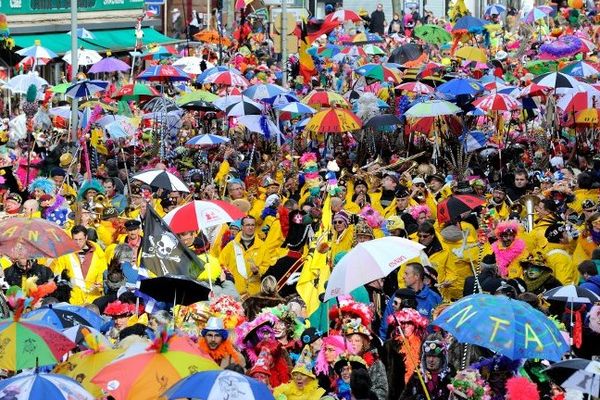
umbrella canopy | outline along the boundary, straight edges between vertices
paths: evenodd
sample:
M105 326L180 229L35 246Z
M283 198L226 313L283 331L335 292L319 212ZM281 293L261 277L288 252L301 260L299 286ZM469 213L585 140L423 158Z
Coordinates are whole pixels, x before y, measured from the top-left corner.
M557 107L564 111L573 112L593 108L600 108L600 93L597 91L578 92L580 91L568 91L556 103Z
M138 180L156 188L161 188L170 191L189 192L188 187L178 177L167 171L160 169L150 170L141 172L132 176L132 179Z
M31 85L35 85L39 92L45 87L43 86L49 86L49 83L44 79L39 76L37 72L31 72L15 76L6 82L5 87L9 89L13 93L18 93L25 94Z
M239 74L229 70L208 74L201 82L202 83L209 84L207 83L231 86L248 87L250 84L248 80Z
M137 101L142 100L146 100L151 98L160 96L160 93L155 89L150 86L146 85L142 83L135 83L133 84L128 84L121 87L113 97L121 100L128 101L133 100Z
M407 62L418 59L423 53L423 49L420 45L413 43L407 43L395 49L390 56L388 61L393 63L404 64Z
M386 55L386 52L381 48L372 44L368 44L364 46L364 50L366 54L371 55Z
M102 59L97 62L89 69L88 73L99 73L122 72L129 71L131 67L126 63L117 58L113 57L107 57Z
M403 123L397 116L390 114L381 114L371 118L365 123L364 128L375 128L387 126L400 125Z
M482 32L485 27L488 23L488 22L470 15L467 15L457 19L452 28L452 32L470 32L468 33Z
M230 71L236 74L241 75L240 71L232 67L228 66L216 66L209 68L196 77L196 81L201 84L207 76L218 72L229 71Z
M519 97L531 97L544 96L549 93L552 89L551 87L543 85L540 85L536 83L532 83L521 90L519 94Z
M228 105L225 109L226 115L230 117L236 117L250 115L258 115L262 113L263 109L262 105L253 101L244 100Z
M194 39L199 40L197 41L204 42L214 44L220 44L225 47L231 46L231 40L228 38L220 34L215 30L209 29L205 30L199 32L194 35Z
M337 24L341 24L346 21L350 21L355 22L361 21L362 19L356 12L351 10L339 9L329 14L325 17L324 24L328 24L328 25L333 23Z
M358 45L376 43L380 43L384 40L378 34L369 32L360 32L352 37L349 41L343 43L346 44L351 44Z
M171 387L168 391L162 395L168 399L193 398L208 400L220 400L229 398L231 390L239 399L250 400L270 400L274 399L273 395L269 389L265 384L245 375L229 370L211 371L199 372L181 380Z
M172 65L182 68L185 73L191 74L198 75L203 72L201 68L201 63L204 62L206 66L205 69L213 67L213 65L207 61L202 59L203 58L192 56L194 57L183 57L175 61Z
M313 114L318 111L311 107L300 102L292 102L282 106L275 106L275 110L276 109L283 112L288 112L296 114Z
M560 37L552 41L545 43L540 46L540 57L542 58L557 59L574 55L581 51L583 43L578 37L571 35L561 35Z
M495 93L490 95L482 97L474 101L473 105L487 112L492 111L512 111L521 108L521 102L514 98L508 95L504 94Z
M19 218L16 217L0 221L0 254L12 259L23 258L56 258L62 255L74 252L79 251L77 244L57 225L46 220L41 219Z
M444 115L449 115L456 114L462 112L460 108L452 103L444 100L429 100L417 104L408 109L404 114L407 117L432 117Z
M485 11L484 15L498 15L502 14L506 12L506 8L504 5L500 4L492 4L487 7Z
M451 333L459 342L480 345L503 355L513 360L524 359L545 359L558 362L569 348L558 329L548 317L525 302L511 299L505 296L497 296L485 294L475 294L463 298L448 307L431 323Z
M362 127L362 120L352 112L345 109L330 108L328 109L324 109L315 114L306 125L305 129L311 132L318 133L341 133L358 130Z
M139 291L153 298L157 301L163 302L167 304L175 304L188 305L193 304L199 301L203 301L208 300L208 296L211 290L208 284L194 280L186 276L168 275L141 280Z
M236 207L227 202L219 200L194 200L193 202L177 207L171 211L163 218L174 233L178 233L203 230L210 227L219 225L242 218L246 215Z
M341 50L339 54L333 57L333 60L338 62L342 62L346 56L351 57L367 57L367 54L363 48L355 45L349 47L345 47Z
M257 84L249 87L243 91L243 94L255 100L260 100L270 98L286 92L288 91L282 87L278 85L272 84Z
M191 77L181 69L175 66L171 65L155 65L147 68L141 73L137 77L136 79L152 81L185 81L191 79Z
M577 61L566 66L559 71L575 77L582 78L586 78L598 75L600 74L600 70L591 64L584 61Z
M436 90L432 87L423 83L417 81L415 82L407 82L401 84L395 87L397 89L414 93L421 94L433 94Z
M161 114L165 114L182 111L176 103L172 100L164 96L161 96L153 98L143 105L142 108L145 111Z
M83 388L76 380L62 375L47 373L25 372L4 380L0 381L0 398L6 399L25 400L41 400L45 399L60 400L93 400L95 397Z
M594 397L600 397L600 362L578 358L574 358L555 363L543 371L555 383L566 389L572 389L589 394Z
M399 70L391 68L386 67L381 64L366 64L355 70L357 74L384 82L392 82L397 84L401 82L402 80Z
M324 58L331 58L340 52L342 48L339 46L331 44L325 44L327 45L316 48L318 47L312 47L306 51L311 55L318 56Z
M436 45L442 45L451 41L452 37L450 33L446 30L438 25L432 24L426 24L419 26L415 27L414 31L414 35L428 43Z
M377 279L385 277L405 262L420 255L424 246L416 242L402 238L390 236L361 243L352 249L338 262L331 273L326 288L324 301L344 294L348 294L353 290Z
M108 87L108 82L104 81L96 80L83 80L77 82L73 85L69 86L65 93L66 97L77 98L89 97L96 93L104 91Z
M48 110L48 114L52 116L58 116L65 119L69 120L71 117L71 107L69 106L60 106L58 107L54 107ZM81 117L82 113L78 111L78 115Z
M36 40L36 43L32 46L16 51L17 54L24 57L32 57L36 59L44 58L49 59L55 58L58 56L54 52L46 48L41 46L39 41Z
M550 72L552 73L541 74L531 81L540 85L547 86L553 89L558 94L562 94L566 93L570 89L577 89L579 86L579 82L573 77L569 75L559 72Z
M220 98L216 95L208 91L204 90L195 90L184 94L176 100L176 104L183 105L190 102L199 101L212 102Z
M543 295L544 298L548 300L560 301L564 302L581 304L592 303L592 304L600 301L600 296L589 290L572 284L559 287L546 291Z
M309 105L313 107L334 107L332 106L350 107L350 105L346 99L341 95L335 92L321 89L315 89L310 92L302 99L302 103Z
M3 343L2 350L3 355L0 359L0 368L14 371L41 366L50 365L58 363L64 354L76 347L75 343L69 340L58 332L51 328L23 321L15 321L11 319L0 321L0 343Z
M230 142L230 139L226 137L210 134L204 134L198 135L193 137L186 142L186 146L209 146L223 144Z
M76 35L78 38L95 40L96 38L94 34L85 28L81 27L76 29ZM73 31L69 31L68 33L67 31L67 35L71 35Z
M474 96L484 91L484 87L480 83L473 79L467 78L456 78L440 85L437 89L438 91L448 96L470 95Z
M94 64L102 60L102 56L98 52L94 50L84 49L77 49L78 66L85 66ZM71 65L72 58L71 51L67 51L62 59L68 64Z
M533 24L535 21L546 18L553 10L551 7L547 6L537 6L539 7L534 7L523 19L526 23Z
M92 335L93 337L98 343L100 345L107 349L112 347L112 345L106 336L96 329L92 327L84 325L76 325L71 327L63 329L61 333L70 340L77 344L80 348L85 349L88 344L87 339L88 335Z
M461 58L465 60L482 62L483 63L487 63L487 55L485 54L485 50L477 47L469 46L459 48L454 55L459 58Z
M84 307L74 305L67 303L58 303L38 308L23 315L31 321L38 323L46 324L51 326L58 330L72 326L81 325L79 324L90 326L96 329L101 329L105 326L107 321L101 316Z
M274 138L272 137L278 138L282 136L282 133L275 123L265 116L263 115L243 115L238 118L238 122L250 131L262 134L267 139Z
M484 205L487 201L485 199L471 195L452 195L437 204L437 216L440 224L456 222L463 213L471 211L480 206Z
M577 112L575 116L575 123L580 124L587 124L591 125L596 124L600 122L600 109L596 108L588 108Z

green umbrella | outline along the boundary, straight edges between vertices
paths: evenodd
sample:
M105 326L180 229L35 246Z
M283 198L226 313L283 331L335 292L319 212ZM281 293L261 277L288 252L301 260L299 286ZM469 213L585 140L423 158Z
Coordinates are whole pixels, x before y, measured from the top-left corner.
M447 101L443 100L429 100L417 104L408 109L404 114L406 117L411 118L434 117L444 115L451 115L459 113L462 111L459 107Z
M546 73L552 72L556 72L558 68L558 62L551 60L535 60L529 62L525 64L525 68L531 73L537 76Z
M442 45L451 41L452 38L450 33L443 28L433 24L424 24L426 25L419 26L414 29L415 36L422 39L428 43L438 45Z
M113 97L120 100L128 101L132 100L151 99L149 98L160 96L160 93L155 89L142 83L135 83L133 84L128 84L121 87Z
M377 46L372 44L366 44L363 49L366 53L370 55L385 55L386 53L384 50Z
M220 97L208 91L202 90L198 90L190 92L184 94L176 100L176 105L182 105L188 103L197 101L208 102L212 102Z
M61 83L54 86L50 88L51 91L56 94L64 94L68 88L72 84L67 82L68 83Z
M314 327L323 332L329 332L329 310L337 305L337 299L334 298L320 304L316 311L309 316L310 326ZM350 294L355 301L360 303L369 304L370 301L367 290L362 286L350 292Z

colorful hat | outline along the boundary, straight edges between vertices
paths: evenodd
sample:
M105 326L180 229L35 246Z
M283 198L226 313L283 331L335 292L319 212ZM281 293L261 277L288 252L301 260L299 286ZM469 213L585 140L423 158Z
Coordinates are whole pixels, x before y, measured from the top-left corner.
M217 317L210 317L201 333L202 336L206 336L207 332L216 332L224 339L222 340L227 340L229 332L224 328L224 324L222 319Z
M52 194L56 191L56 186L54 182L48 178L38 177L32 181L29 185L28 189L30 193L33 193L37 188L46 194Z
M354 232L355 236L367 236L372 238L373 240L374 236L373 230L365 220L360 220L355 226L355 230Z
M132 315L136 312L136 308L134 304L124 303L117 299L116 301L109 303L104 310L104 314L115 317L122 316L128 316Z
M515 221L511 220L509 221L502 221L497 224L495 230L494 230L496 237L500 237L504 232L511 232L515 234L519 233L519 223Z
M100 181L96 179L91 179L93 180L88 180L84 181L81 187L78 192L77 197L78 200L82 200L85 196L85 193L89 190L94 190L100 194L104 194L105 192L104 188Z
M303 349L294 367L290 373L300 373L308 377L315 379L316 377L312 371L313 365L312 354L310 350L310 346L306 345Z
M397 230L405 230L405 226L404 222L400 216L394 215L386 219L386 227L388 231Z
M373 312L367 304L357 302L349 295L339 296L339 306L332 307L329 313L330 320L335 320L339 318L341 314L348 314L355 318L359 318L361 323L365 325L370 325L373 319Z
M247 340L249 335L260 327L268 324L272 328L278 322L278 318L274 314L269 312L265 312L258 315L251 321L244 322L235 329L236 335L236 345L240 350L244 350L248 348L248 344Z
M542 253L538 251L538 252L529 255L525 260L519 261L523 269L527 269L532 267L536 267L542 269L551 270L547 265L546 257Z
M281 321L285 323L289 330L288 333L291 333L291 335L294 339L298 339L302 334L305 328L304 324L300 321L294 312L290 311L288 306L284 304L277 305L279 306L268 308L264 308L262 312L267 312L271 313L277 317Z
M346 354L342 354L337 359L334 364L334 369L337 374L340 375L343 369L343 367L349 365L353 371L360 369L367 369L367 365L364 359L357 355Z
M307 345L315 342L319 339L323 337L323 332L319 331L317 328L313 327L309 327L304 330L301 335L300 338L303 344Z
M482 378L477 370L469 369L458 371L455 377L448 386L450 392L460 399L473 400L487 400L491 398L490 393L490 388Z
M417 310L410 308L404 308L395 312L387 317L388 326L396 327L402 322L409 323L413 324L417 331L424 332L429 323L428 319L420 314Z
M348 336L355 334L359 334L364 336L369 339L371 339L372 335L371 331L365 326L361 324L357 321L352 321L342 326L343 335Z

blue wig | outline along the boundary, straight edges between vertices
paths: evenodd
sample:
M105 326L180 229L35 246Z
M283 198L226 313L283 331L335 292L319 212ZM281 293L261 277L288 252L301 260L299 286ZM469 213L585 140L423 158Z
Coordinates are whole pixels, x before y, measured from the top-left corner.
M96 179L91 179L93 180L88 180L84 181L81 187L78 192L77 197L78 200L82 200L85 196L85 193L89 190L94 190L98 192L100 194L105 194L105 191L103 186L100 181Z
M56 185L51 179L44 177L38 177L31 182L28 187L29 193L33 193L37 188L47 194L53 195L56 189Z

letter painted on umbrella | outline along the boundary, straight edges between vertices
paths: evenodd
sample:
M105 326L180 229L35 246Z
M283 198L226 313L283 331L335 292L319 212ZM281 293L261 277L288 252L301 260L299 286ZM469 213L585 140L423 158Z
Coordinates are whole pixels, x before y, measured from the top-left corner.
M35 230L36 231L32 230L28 231L28 240L30 241L37 242L39 239L39 231Z
M510 326L510 321L502 319L492 316L488 317L494 322L494 326L490 338L490 342L493 342L498 332L498 330L506 330L506 326Z
M447 320L449 322L451 321L460 315L460 318L455 326L457 328L458 328L463 324L473 317L477 314L477 310L469 314L473 307L473 305L468 305Z
M12 237L18 228L16 225L9 228L4 231L3 236L8 237Z
M564 345L564 341L560 341L559 338L558 340L555 334L550 327L551 326L546 325L546 329L550 335L554 343L559 347Z
M60 238L57 234L55 229L53 227L52 229L48 229L45 231L55 239L53 240L59 241L60 239Z
M408 259L404 256L400 256L390 261L388 265L390 269L393 269L400 265L405 261Z
M541 341L529 323L525 323L525 347L527 350L529 342L533 342L537 343L537 347L536 350L541 351L542 351L544 347Z

